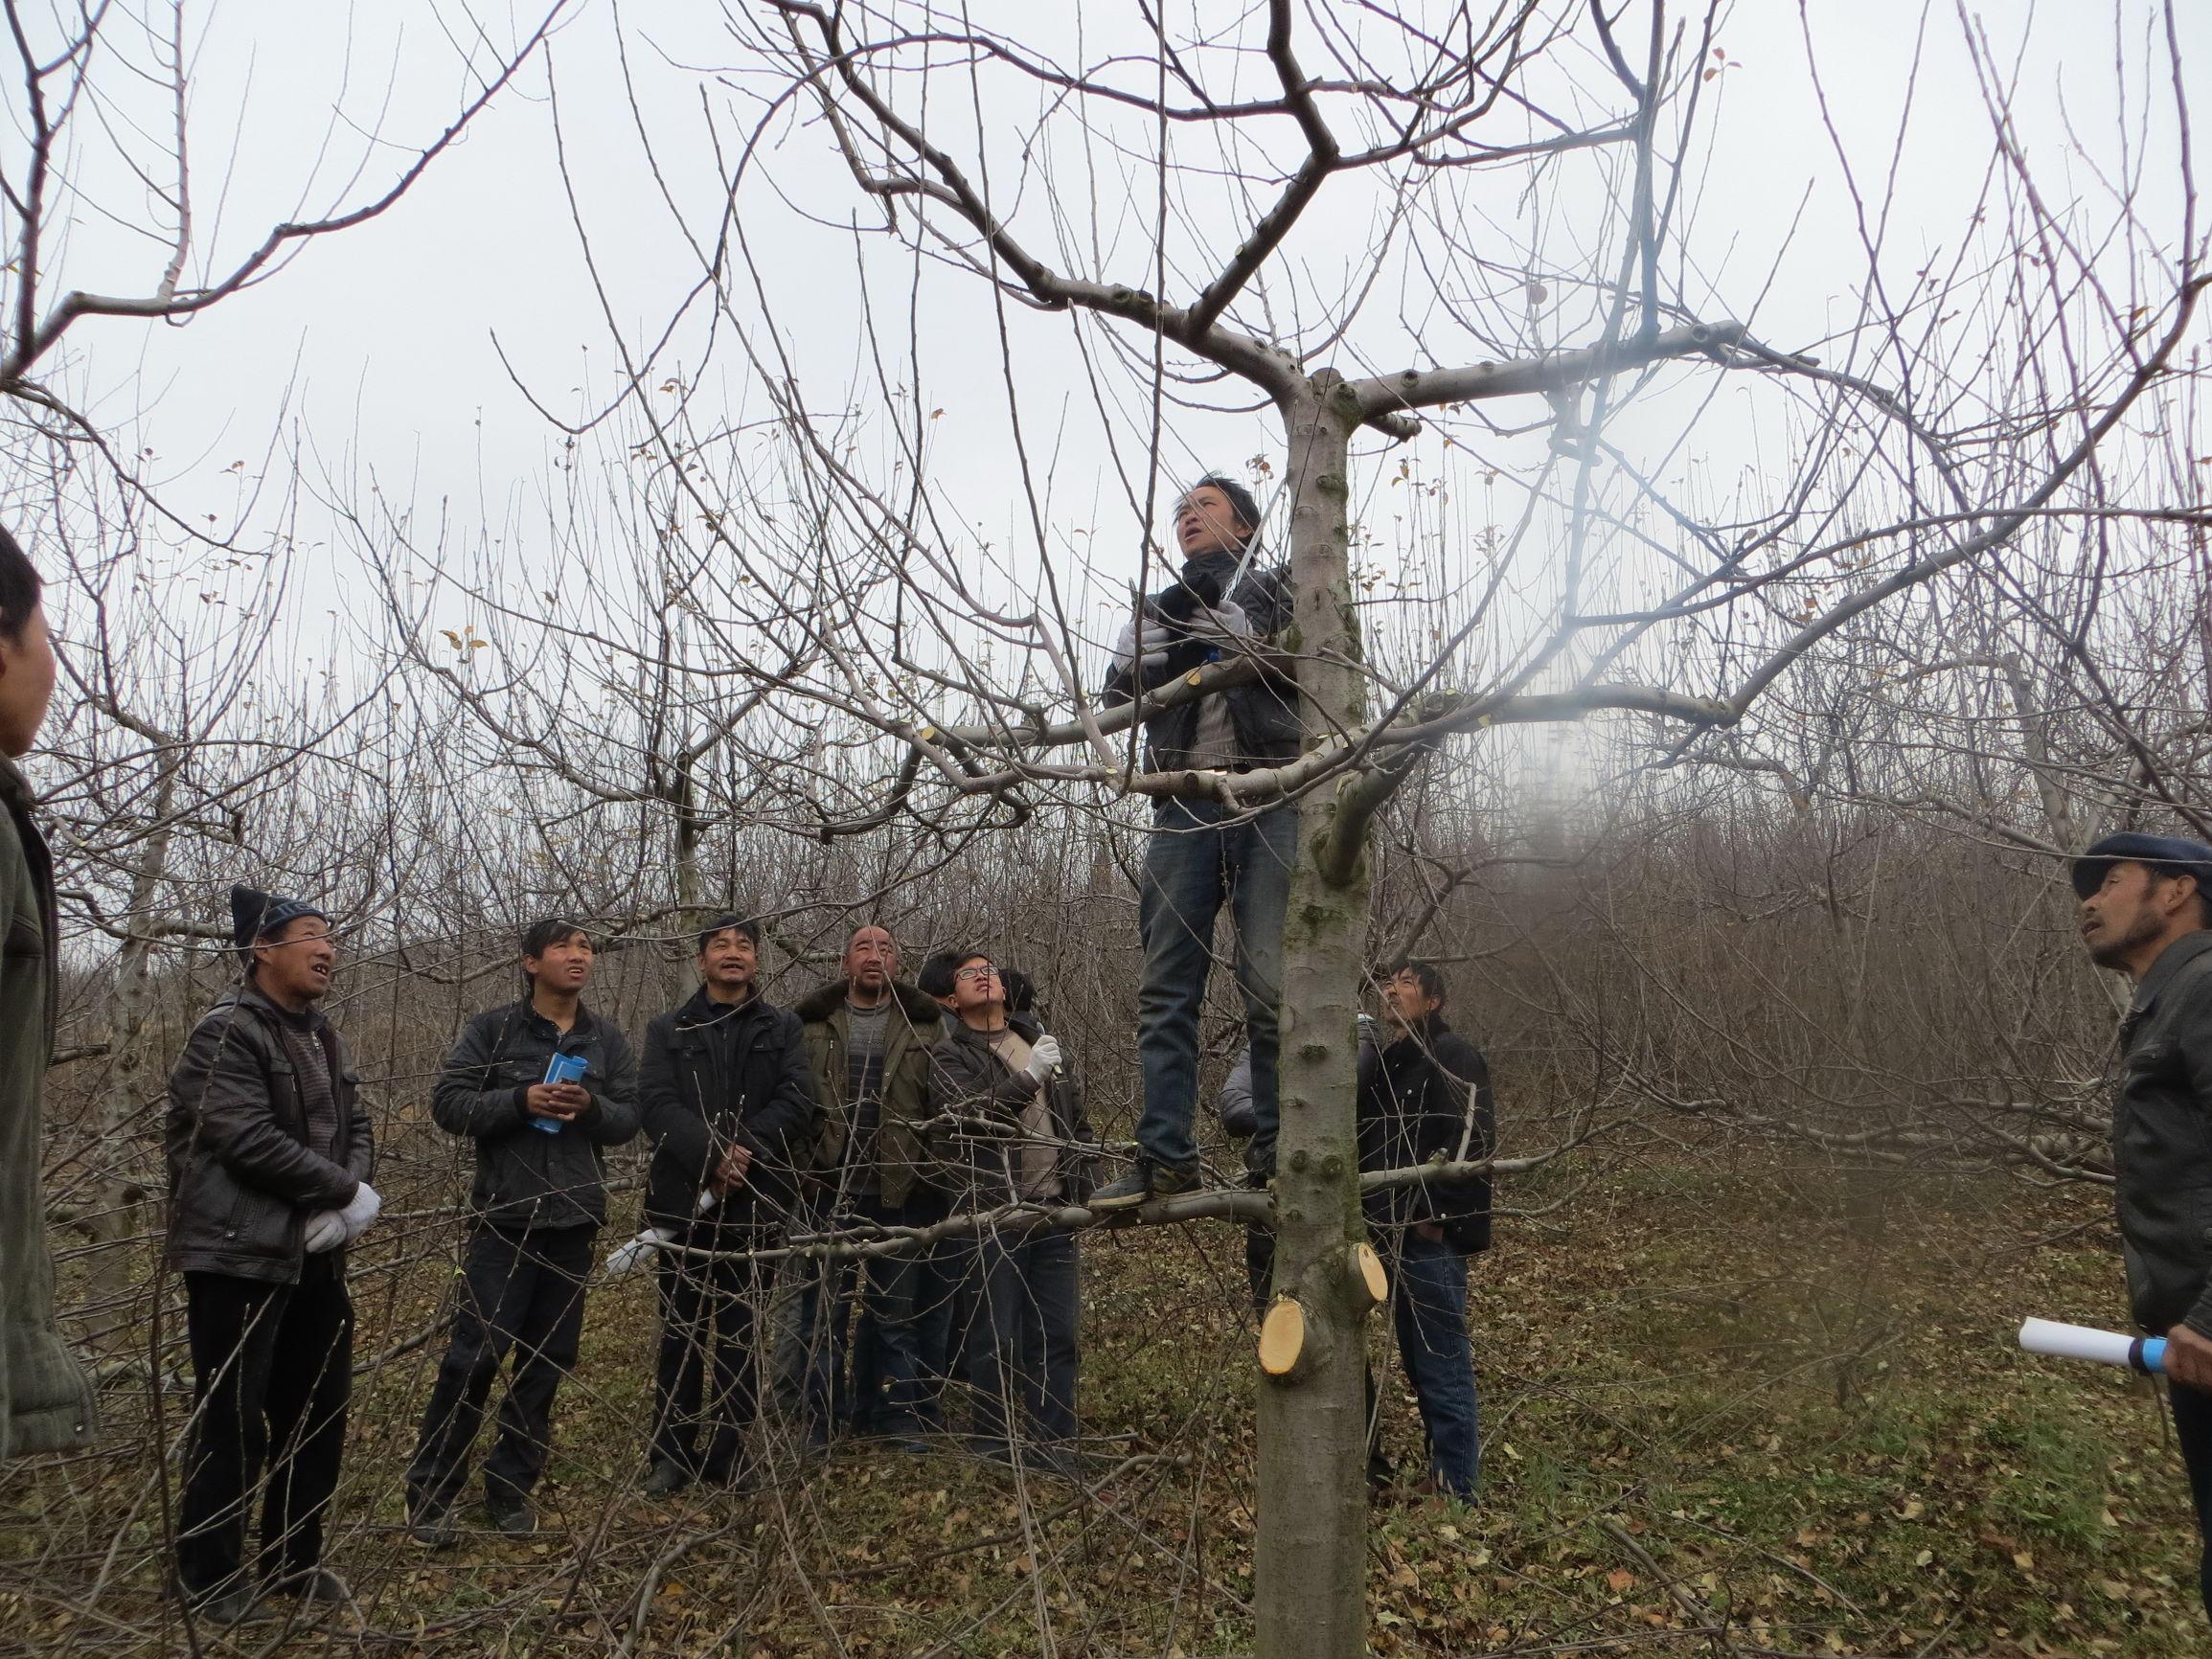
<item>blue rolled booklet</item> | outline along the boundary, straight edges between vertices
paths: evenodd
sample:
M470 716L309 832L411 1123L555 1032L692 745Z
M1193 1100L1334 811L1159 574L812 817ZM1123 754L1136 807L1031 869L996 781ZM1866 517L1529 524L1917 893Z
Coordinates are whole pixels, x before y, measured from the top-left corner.
M542 1080L544 1084L575 1083L581 1081L588 1069L585 1057L556 1053L549 1059ZM544 1133L559 1134L565 1125L558 1120L533 1116L532 1126Z

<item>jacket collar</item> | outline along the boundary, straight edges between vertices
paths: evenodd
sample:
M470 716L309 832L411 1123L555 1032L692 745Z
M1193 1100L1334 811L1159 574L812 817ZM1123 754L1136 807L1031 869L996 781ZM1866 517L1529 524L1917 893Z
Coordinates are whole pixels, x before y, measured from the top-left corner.
M2131 1016L2141 1014L2149 1010L2165 988L2186 964L2212 950L2212 929L2197 929L2173 942L2160 955L2137 986L2130 1009Z
M598 1020L587 1005L580 999L575 1022L566 1034L556 1033L558 1037L588 1038L596 1034ZM530 996L525 994L511 1009L511 1015L526 1025L542 1025L552 1030L552 1022L539 1013Z
M676 1024L679 1030L717 1026L728 1022L734 1025L747 1021L769 1007L757 986L753 994L741 1004L727 1005L715 1001L702 984L677 1011Z
M1430 1015L1400 1035L1391 1038L1383 1044L1385 1050L1396 1050L1410 1044L1423 1051L1430 1050L1439 1038L1448 1034L1450 1029L1440 1013Z
M255 1013L271 1023L318 1030L326 1020L319 1007L310 1008L304 1015L295 1014L274 1002L253 981L242 981L234 991L217 1001L211 1011L217 1011L228 1007L236 1007Z
M1043 1028L1032 1015L1024 1013L1008 1014L1006 1028L1033 1045L1043 1034ZM949 1029L953 1038L987 1048L992 1048L992 1038L998 1034L980 1031L955 1019L950 1022Z
M34 797L27 781L13 760L0 755L0 807L19 814L27 814L34 804Z
M846 981L841 976L823 984L792 1005L792 1011L803 1022L815 1023L833 1019L846 1006ZM937 1002L908 983L894 980L891 987L895 1002L908 1023L927 1030L938 1020L943 1011Z

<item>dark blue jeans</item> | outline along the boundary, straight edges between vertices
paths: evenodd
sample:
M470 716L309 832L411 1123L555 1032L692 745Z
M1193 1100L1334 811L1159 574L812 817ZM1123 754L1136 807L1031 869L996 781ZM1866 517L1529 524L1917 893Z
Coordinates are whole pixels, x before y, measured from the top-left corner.
M1288 804L1242 819L1218 803L1167 800L1156 807L1140 889L1140 934L1144 954L1139 998L1138 1050L1146 1098L1136 1135L1143 1157L1155 1168L1188 1170L1198 1162L1193 1124L1197 1099L1199 1015L1212 962L1216 920L1224 903L1230 907L1236 937L1235 969L1252 1052L1253 1100L1258 1125L1246 1158L1253 1170L1271 1170L1279 1124L1278 1057L1282 938L1296 848L1296 807Z
M1468 1275L1465 1258L1447 1241L1426 1239L1409 1227L1398 1235L1392 1277L1392 1311L1402 1364L1414 1388L1427 1441L1429 1470L1441 1490L1471 1501L1478 1494L1480 1472L1479 1407L1467 1322Z
M2212 1396L2174 1383L2168 1389L2170 1405L2192 1492L2200 1534L2200 1589L2208 1616L2212 1618Z
M973 1264L976 1304L967 1341L967 1375L974 1393L972 1434L983 1449L997 1450L1011 1437L1017 1415L1023 1433L1036 1442L1063 1442L1075 1437L1080 1329L1079 1246L1075 1234L1038 1230L1024 1234L988 1235L968 1246Z
M935 1319L922 1317L917 1308L929 1284L930 1251L858 1260L793 1260L787 1268L799 1276L791 1353L778 1352L778 1374L795 1374L802 1414L810 1437L822 1443L845 1425L857 1434L911 1435L931 1425L932 1406L924 1352L937 1328ZM932 1196L904 1206L886 1206L874 1197L855 1199L840 1220L924 1226L946 1214L943 1201Z

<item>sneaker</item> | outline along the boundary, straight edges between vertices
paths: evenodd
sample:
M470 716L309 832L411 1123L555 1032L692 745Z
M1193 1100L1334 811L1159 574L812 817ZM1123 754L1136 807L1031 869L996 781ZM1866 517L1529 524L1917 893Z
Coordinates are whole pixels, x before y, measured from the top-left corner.
M449 1507L435 1509L425 1508L410 1508L407 1529L409 1540L419 1547L434 1550L444 1550L453 1546L457 1537L457 1526Z
M487 1496L485 1507L487 1515L493 1527L505 1536L519 1539L534 1535L537 1530L537 1519L532 1507L526 1499L508 1497L495 1498Z
M335 1572L318 1566L283 1575L268 1586L272 1593L293 1598L305 1603L334 1606L344 1604L352 1600L351 1590Z
M195 1617L208 1625L221 1628L233 1628L274 1622L279 1615L251 1588L240 1587L194 1602L192 1609Z
M670 1497L681 1492L691 1484L691 1477L680 1466L673 1462L661 1461L654 1464L641 1485L641 1490L647 1497L661 1498Z

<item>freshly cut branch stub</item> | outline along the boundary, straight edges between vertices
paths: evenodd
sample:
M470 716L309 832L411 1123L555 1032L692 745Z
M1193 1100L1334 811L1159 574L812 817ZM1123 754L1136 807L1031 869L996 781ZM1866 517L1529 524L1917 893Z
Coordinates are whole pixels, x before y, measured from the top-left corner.
M1369 1243L1362 1241L1354 1247L1354 1257L1358 1278L1372 1305L1380 1306L1386 1300L1389 1288L1387 1275L1378 1254Z
M1259 1354L1263 1372L1271 1376L1287 1376L1295 1368L1306 1345L1307 1322L1304 1310L1295 1299L1286 1296L1277 1298L1264 1317L1259 1337Z

